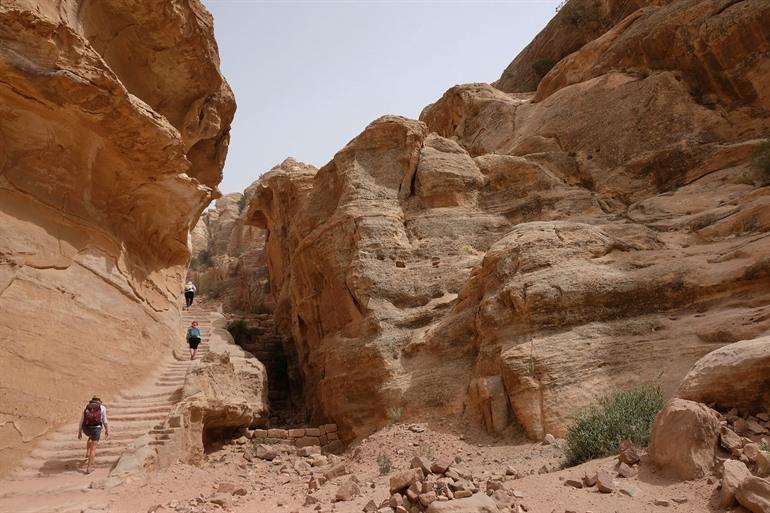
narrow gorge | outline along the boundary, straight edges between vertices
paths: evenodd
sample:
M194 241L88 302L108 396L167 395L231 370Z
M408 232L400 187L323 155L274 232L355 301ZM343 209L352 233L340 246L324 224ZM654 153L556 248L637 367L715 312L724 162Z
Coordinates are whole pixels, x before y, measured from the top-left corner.
M770 456L765 439L770 433L770 5L767 0L569 0L493 82L452 85L414 120L389 114L374 120L320 168L290 157L268 170L253 170L253 183L242 193L219 192L236 99L220 71L212 17L199 0L4 0L0 6L0 474L0 510L63 512L363 511L367 513L573 511L720 511L738 504L754 513L770 512ZM565 463L565 442L576 421L606 396L653 384L667 402L654 422L650 448L621 445L615 474L604 480L610 459L595 459L572 471ZM115 439L90 482L55 454L79 451L62 442L84 402L96 390L115 405ZM199 360L187 361L183 329L200 319L206 336ZM193 309L183 310L182 285L189 278L200 292Z

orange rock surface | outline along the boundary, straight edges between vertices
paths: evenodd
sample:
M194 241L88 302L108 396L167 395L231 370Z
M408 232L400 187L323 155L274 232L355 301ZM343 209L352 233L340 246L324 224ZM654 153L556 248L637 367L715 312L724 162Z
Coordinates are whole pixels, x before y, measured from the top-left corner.
M211 17L199 2L81 1L40 2L32 0L7 0L0 5L0 221L0 475L19 460L39 438L61 422L76 420L85 400L96 392L108 403L122 388L140 381L172 341L179 340L178 297L189 257L188 236L204 206L217 196L235 103L228 85L221 76Z

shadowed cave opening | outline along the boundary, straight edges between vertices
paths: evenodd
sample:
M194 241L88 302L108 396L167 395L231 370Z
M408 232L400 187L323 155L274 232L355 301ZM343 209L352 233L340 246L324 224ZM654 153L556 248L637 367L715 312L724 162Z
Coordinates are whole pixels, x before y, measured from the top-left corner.
M269 427L279 427L283 428L301 426L309 420L305 406L303 383L299 369L297 356L292 339L286 340L278 334L273 323L272 314L261 314L229 321L228 327L236 343L243 349L258 358L265 366L268 382L268 400L270 408Z

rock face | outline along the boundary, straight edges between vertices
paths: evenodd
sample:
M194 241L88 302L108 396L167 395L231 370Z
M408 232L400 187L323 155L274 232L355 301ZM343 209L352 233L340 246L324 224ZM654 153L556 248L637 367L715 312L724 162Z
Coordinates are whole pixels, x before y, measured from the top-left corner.
M206 211L198 222L193 233L193 263L190 275L201 293L222 301L224 309L231 312L262 313L273 310L274 305L268 281L268 273L265 252L265 230L256 227L244 225L246 207L253 193L253 187L248 187L244 194L235 193L225 195L217 200L214 208Z
M235 103L228 86L220 74L211 17L197 0L163 2L66 0L54 3L28 0L8 0L0 6L0 141L0 358L0 475L25 454L37 438L59 423L75 420L89 394L98 393L108 402L123 387L139 381L178 334L177 300L189 255L188 236L204 206L217 196Z
M680 399L671 399L656 417L653 426L649 454L653 462L660 467L671 469L679 478L687 480L703 477L709 473L713 467L718 445L719 429L719 420L715 412L702 404Z
M335 420L345 439L365 433L396 417L442 417L463 412L496 433L517 422L531 436L562 435L574 414L606 391L658 380L670 395L698 359L724 345L762 335L770 328L770 319L763 313L770 301L767 232L770 228L768 177L751 165L751 153L770 130L770 99L761 85L768 82L767 2L694 0L599 2L601 18L567 46L563 13L515 67L524 69L546 49L583 45L559 60L534 93L508 93L522 88L473 84L455 86L423 111L419 121L389 116L374 121L319 171L293 162L265 175L256 185L246 221L267 230L267 257L279 328L292 342L311 413L319 420ZM529 80L514 69L511 80Z
M676 395L682 398L705 403L716 403L723 407L751 408L761 405L770 407L770 337L762 337L738 342L720 348L701 358L686 375Z

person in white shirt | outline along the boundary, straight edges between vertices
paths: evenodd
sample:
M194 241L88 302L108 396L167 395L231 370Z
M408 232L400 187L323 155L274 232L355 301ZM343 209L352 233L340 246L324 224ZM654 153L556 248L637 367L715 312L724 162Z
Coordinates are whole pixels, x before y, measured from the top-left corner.
M83 432L88 437L86 459L87 464L86 473L91 473L93 467L96 447L101 437L102 428L104 428L105 440L109 435L109 431L107 413L107 408L102 403L100 397L94 396L83 411L79 424L78 439L82 440Z
M184 293L186 302L186 308L188 309L192 306L195 294L197 290L195 286L192 281L188 281L185 285L184 289Z

